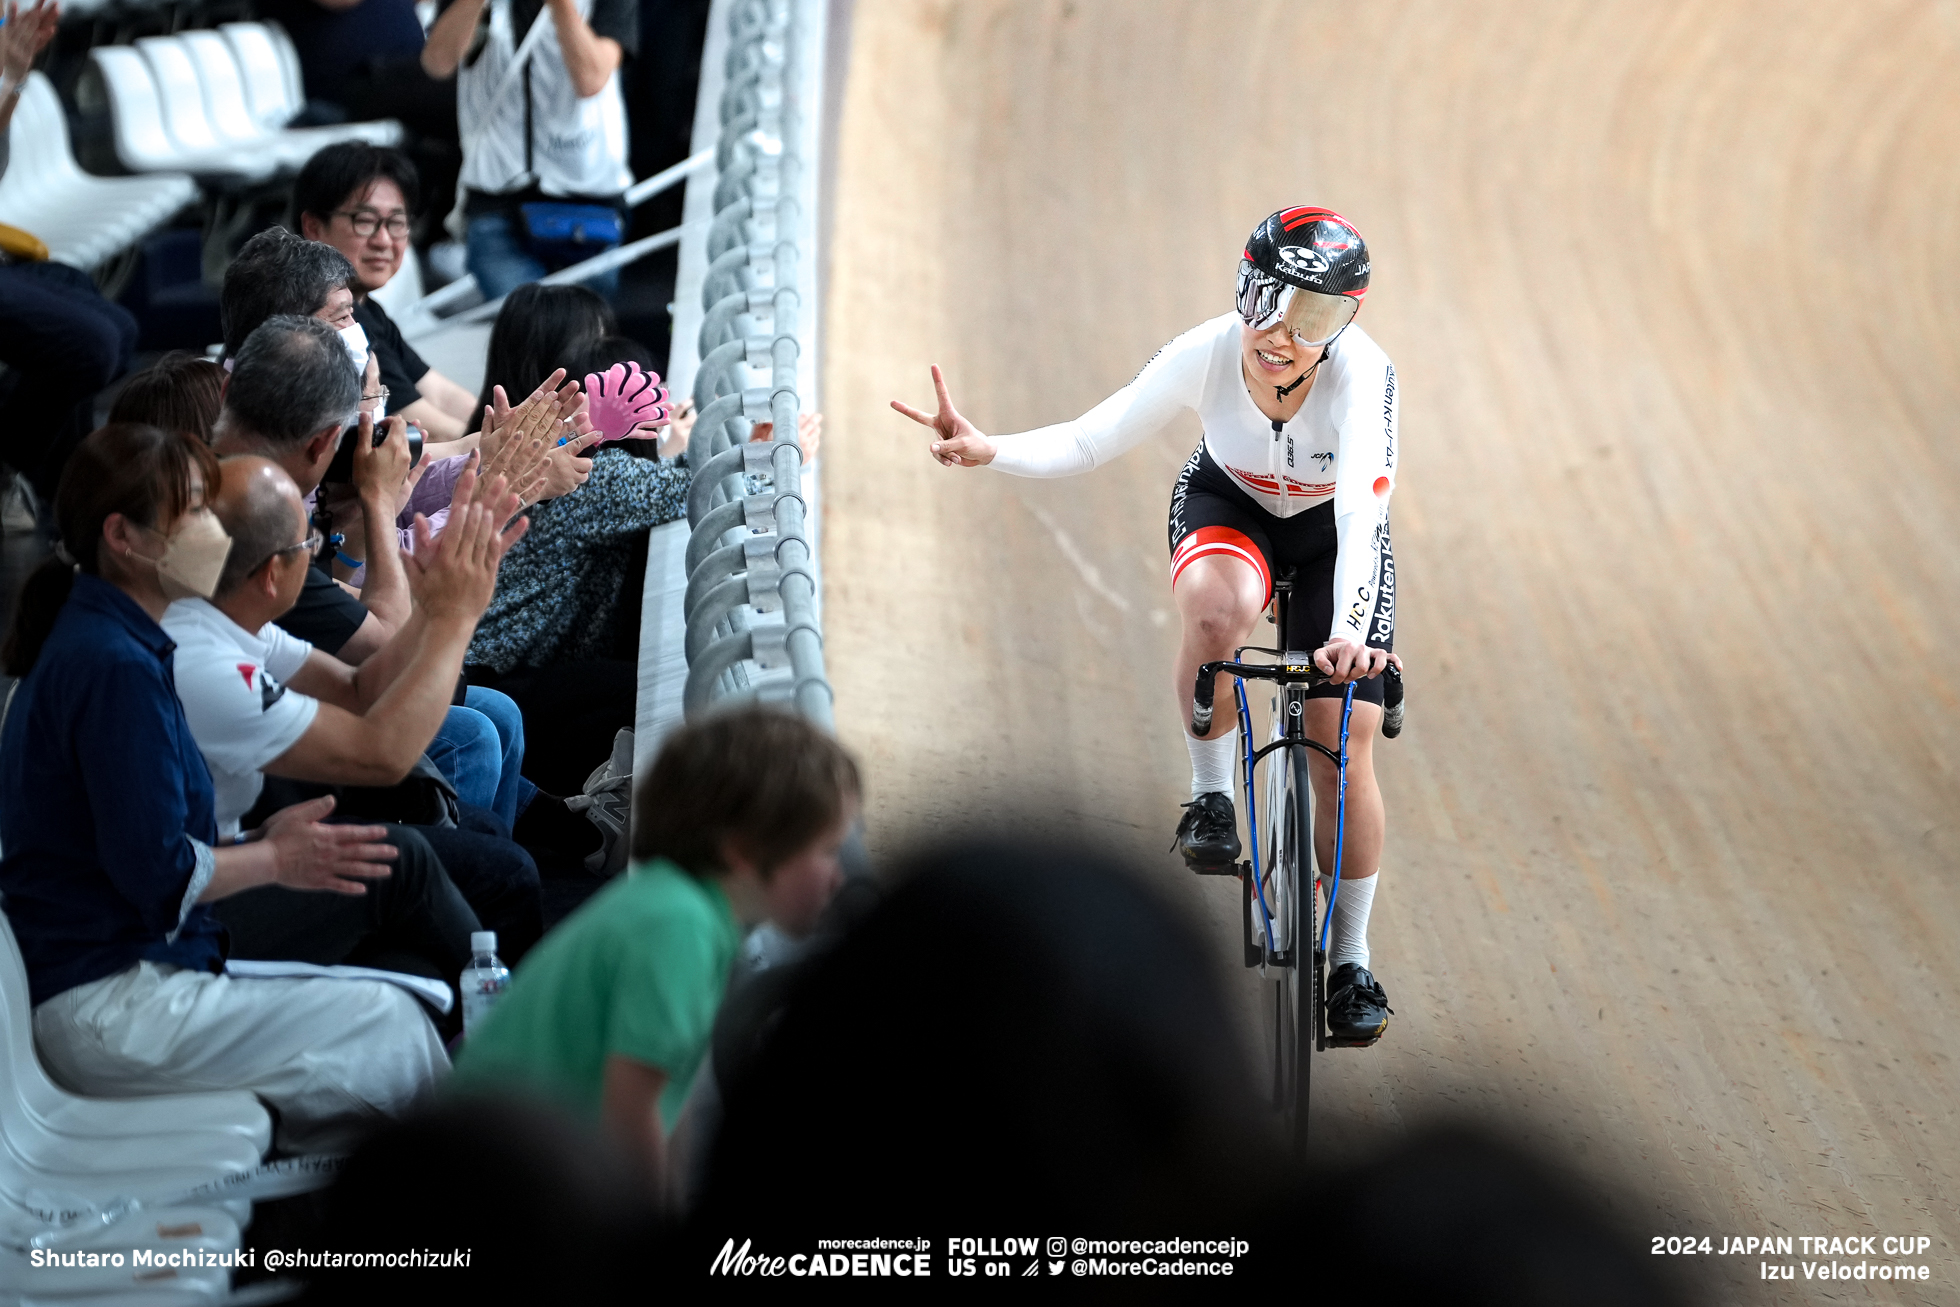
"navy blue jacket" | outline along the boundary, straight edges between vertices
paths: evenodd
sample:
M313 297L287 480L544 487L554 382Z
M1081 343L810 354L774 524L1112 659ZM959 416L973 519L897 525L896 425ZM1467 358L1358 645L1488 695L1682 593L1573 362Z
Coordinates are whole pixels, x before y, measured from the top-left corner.
M216 831L213 784L175 693L171 640L140 606L110 583L81 572L32 671L17 689L0 743L0 893L28 969L31 1002L37 1005L73 987L115 974L143 959L214 972L222 967L226 935L208 906L194 904L211 872Z

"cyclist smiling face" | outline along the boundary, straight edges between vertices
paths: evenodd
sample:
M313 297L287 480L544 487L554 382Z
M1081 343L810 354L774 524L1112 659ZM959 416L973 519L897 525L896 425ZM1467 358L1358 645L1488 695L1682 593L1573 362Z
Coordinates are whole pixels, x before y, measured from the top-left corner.
M1262 411L1272 416L1289 417L1298 409L1313 385L1311 381L1288 392L1284 400L1275 400L1275 392L1292 386L1302 378L1320 356L1323 347L1308 348L1295 338L1282 319L1262 331L1246 324L1240 326L1241 358L1249 392Z

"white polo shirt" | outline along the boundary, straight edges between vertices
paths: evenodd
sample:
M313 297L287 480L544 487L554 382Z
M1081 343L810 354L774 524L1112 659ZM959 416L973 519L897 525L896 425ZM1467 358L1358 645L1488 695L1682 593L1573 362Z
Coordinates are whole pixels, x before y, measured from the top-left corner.
M238 625L206 600L191 598L172 602L161 624L176 646L173 659L176 688L193 735L213 777L219 835L225 839L239 833L241 817L255 804L263 786L262 768L291 748L314 722L319 701L287 689L285 683L305 662L314 647L268 622L256 634Z

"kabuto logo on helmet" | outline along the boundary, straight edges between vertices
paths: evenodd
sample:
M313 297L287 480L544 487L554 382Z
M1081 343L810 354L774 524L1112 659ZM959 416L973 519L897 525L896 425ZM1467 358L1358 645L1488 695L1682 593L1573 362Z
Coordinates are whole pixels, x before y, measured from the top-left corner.
M1321 275L1328 271L1328 260L1316 250L1300 245L1279 246L1278 252L1279 258L1297 272L1311 276L1317 281Z

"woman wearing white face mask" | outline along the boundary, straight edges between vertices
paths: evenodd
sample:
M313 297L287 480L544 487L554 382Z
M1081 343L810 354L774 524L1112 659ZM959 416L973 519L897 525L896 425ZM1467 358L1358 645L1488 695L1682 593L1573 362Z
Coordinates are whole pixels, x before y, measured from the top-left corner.
M20 678L0 734L0 891L27 968L37 1047L57 1076L85 1093L122 1096L223 1088L251 1089L280 1109L282 1145L304 1149L344 1143L350 1117L401 1113L424 1097L447 1060L433 1029L406 992L374 982L234 980L223 975L222 930L207 904L260 885L363 895L366 881L388 876L395 852L381 827L324 825L331 799L275 813L252 842L219 847L212 779L187 725L172 679L171 642L158 621L173 595L212 593L231 543L203 504L204 487L218 477L215 457L191 436L137 424L114 424L89 435L72 457L55 501L62 550L30 576L0 656L7 672Z

